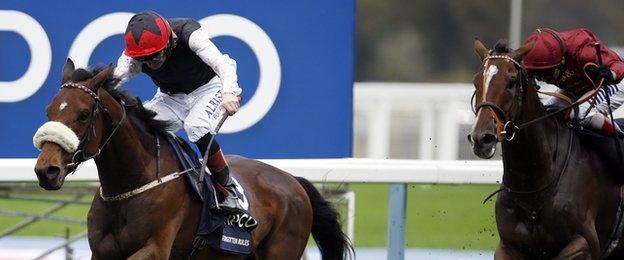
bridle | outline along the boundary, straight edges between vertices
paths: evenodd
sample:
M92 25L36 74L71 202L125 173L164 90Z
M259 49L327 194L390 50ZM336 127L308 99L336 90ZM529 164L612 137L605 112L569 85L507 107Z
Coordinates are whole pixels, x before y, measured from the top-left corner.
M84 152L84 148L95 133L95 121L101 108L112 120L112 118L108 110L101 105L101 101L99 95L95 92L83 85L72 82L67 82L60 88L76 88L82 90L94 99L95 103L89 119L89 125L87 130L80 140L78 147L72 158L72 162L64 166L69 169L68 174L75 172L78 166L82 163L98 156L114 135L125 121L127 117L124 100L119 100L123 113L122 117L102 144L98 148L94 155L85 156ZM160 178L160 142L158 137L156 137L156 180L132 190L118 195L110 196L105 196L101 185L99 190L100 196L103 201L108 202L120 201L132 197L176 179L186 173L191 171L195 171L197 168L190 168L183 171L177 171Z
M66 82L60 88L74 88L79 89L86 93L94 99L95 103L88 120L88 124L87 129L81 138L78 147L72 156L72 162L64 166L69 170L69 174L75 172L78 166L82 163L96 157L100 154L102 149L106 146L112 137L118 130L125 121L127 116L124 102L120 101L123 113L122 117L116 125L115 127L105 140L98 148L94 155L86 156L84 152L85 148L93 136L95 136L95 121L99 113L100 109L106 113L111 120L112 118L109 111L101 105L101 101L98 94L85 86L74 82Z
M473 112L476 116L481 108L486 107L490 108L494 113L497 126L497 137L499 141L505 140L509 142L513 140L517 132L539 122L568 110L586 101L590 98L595 95L602 84L601 79L599 86L589 93L574 102L568 98L560 94L539 91L537 86L534 80L530 80L524 67L521 63L506 55L489 55L483 59L483 71L486 71L487 61L491 59L503 59L513 63L518 71L519 76L515 84L515 98L510 112L506 113L503 109L493 102L485 101L485 95L483 99L478 105L474 106ZM531 82L538 93L557 97L568 101L569 105L552 112L518 125L514 122L514 118L520 110L524 93ZM476 89L471 99L471 103L475 103L476 93Z
M476 115L481 108L486 107L490 108L494 111L498 129L498 124L505 123L497 134L499 138L502 136L504 140L509 141L513 140L517 132L529 126L553 116L563 111L568 110L571 106L579 104L576 101L569 106L521 124L517 126L513 120L521 108L523 95L526 90L526 86L531 82L527 76L526 71L522 65L512 58L506 55L490 55L484 58L484 70L488 59L503 59L512 62L518 71L519 75L515 85L515 91L516 95L512 104L511 112L507 113L501 108L493 102L484 101L477 105L474 111ZM502 191L506 191L512 194L521 195L527 195L536 194L556 186L567 168L570 158L574 134L569 134L568 146L563 164L560 171L555 175L544 185L533 190L523 191L510 188L503 181L500 189L487 196L483 203L485 203L493 196ZM543 206L543 203L538 203L539 206L537 210L533 210L526 208L516 202L521 208L530 214L531 219L535 220ZM559 141L559 137L557 134L557 144ZM473 96L473 100L476 95L476 90Z
M564 108L553 113L548 114L518 125L515 124L513 120L521 108L523 95L529 82L526 71L522 65L511 57L504 55L489 55L484 60L484 70L488 59L503 59L512 62L518 71L519 76L515 84L515 91L516 95L512 104L511 112L507 113L501 108L493 102L484 101L477 105L473 112L477 113L481 108L486 107L490 108L494 111L498 131L501 121L505 123L497 134L499 138L503 137L507 141L512 141L518 131L568 109L569 107ZM569 134L568 146L564 159L563 165L559 171L544 185L535 189L525 191L512 189L506 185L504 181L501 184L501 188L489 195L483 202L484 204L493 196L502 191L506 191L511 194L522 195L529 195L536 194L554 187L558 184L561 177L566 170L570 158L573 138L574 134ZM530 214L532 220L535 220L544 204L538 202L538 210L532 210L516 202L518 206ZM559 135L557 134L556 144L559 144Z
M525 89L525 85L528 80L524 67L517 61L506 55L489 55L483 59L483 71L487 71L487 61L493 59L502 59L513 63L518 71L518 77L515 83L515 96L509 113L507 113L499 106L493 102L485 100L485 94L482 101L474 107L473 112L477 115L481 108L488 107L494 112L494 116L497 126L497 137L499 141L505 140L510 141L514 139L516 132L525 127L525 124L521 125L522 127L517 126L513 121L513 117L518 113L521 108L522 99ZM476 96L476 89L472 97L471 103L473 104Z

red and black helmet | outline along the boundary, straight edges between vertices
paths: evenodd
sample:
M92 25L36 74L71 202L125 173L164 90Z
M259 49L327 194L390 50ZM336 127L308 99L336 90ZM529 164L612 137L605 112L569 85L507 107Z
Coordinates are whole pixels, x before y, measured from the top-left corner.
M564 63L564 44L558 32L550 29L536 29L528 38L524 43L535 42L533 49L524 57L522 63L526 69L549 69Z
M125 35L125 41L126 47L123 54L133 58L147 56L157 53L167 47L172 33L169 23L160 15L152 11L147 11L136 14L129 20Z

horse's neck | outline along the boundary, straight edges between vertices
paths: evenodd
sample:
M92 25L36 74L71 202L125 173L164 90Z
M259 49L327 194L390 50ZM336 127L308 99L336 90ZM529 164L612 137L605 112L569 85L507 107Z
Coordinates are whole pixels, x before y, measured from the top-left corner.
M145 149L153 145L143 143L146 138L142 138L131 123L129 117L118 131L112 136L110 142L103 148L101 153L95 160L98 170L99 178L102 188L106 195L116 195L136 188L154 179L150 174L155 175L155 149ZM112 127L106 130L105 137L112 131ZM156 142L154 137L154 143Z
M503 155L503 160L505 171L503 178L504 183L510 188L520 190L533 190L548 184L556 172L557 162L557 146L562 143L567 142L567 140L562 140L563 136L556 132L560 130L555 119L549 118L520 130L512 141L505 141L502 143ZM535 90L530 90L522 107L522 112L519 118L515 119L515 124L521 124L542 116L546 113ZM558 151L562 153L566 151Z

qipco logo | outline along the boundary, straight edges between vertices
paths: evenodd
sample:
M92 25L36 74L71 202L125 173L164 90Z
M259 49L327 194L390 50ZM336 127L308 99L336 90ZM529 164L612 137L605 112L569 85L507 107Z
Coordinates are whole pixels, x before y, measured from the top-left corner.
M210 29L211 37L226 36L235 37L248 45L255 55L258 61L260 75L255 93L236 115L225 123L221 130L224 133L238 132L247 129L262 119L268 112L276 100L279 91L281 79L281 67L279 57L274 44L267 34L255 23L245 18L229 14L220 14L206 17L198 21L204 26ZM41 25L33 18L27 14L18 11L0 10L0 21L11 21L11 23L0 22L0 31L12 31L23 37L28 45L31 53L31 59L26 73L17 80L0 82L0 102L19 102L33 95L43 84L50 70L52 55L49 38ZM126 12L118 12L101 16L85 26L73 42L67 56L73 59L77 67L87 67L91 56L96 47L107 38L119 34L123 34L128 20L135 14Z

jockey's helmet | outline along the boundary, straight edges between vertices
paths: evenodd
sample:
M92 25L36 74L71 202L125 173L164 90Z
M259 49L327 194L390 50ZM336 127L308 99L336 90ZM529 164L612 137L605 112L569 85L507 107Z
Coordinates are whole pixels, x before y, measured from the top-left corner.
M126 47L123 54L133 58L149 56L157 53L165 49L168 45L172 34L172 30L168 22L161 16L155 12L151 11L147 11L136 14L132 17L128 23L125 35L125 41Z
M525 68L534 70L549 69L555 67L564 63L564 47L563 42L557 32L549 29L537 29L528 37L525 43L534 42L535 44L532 50L524 57L522 62Z

